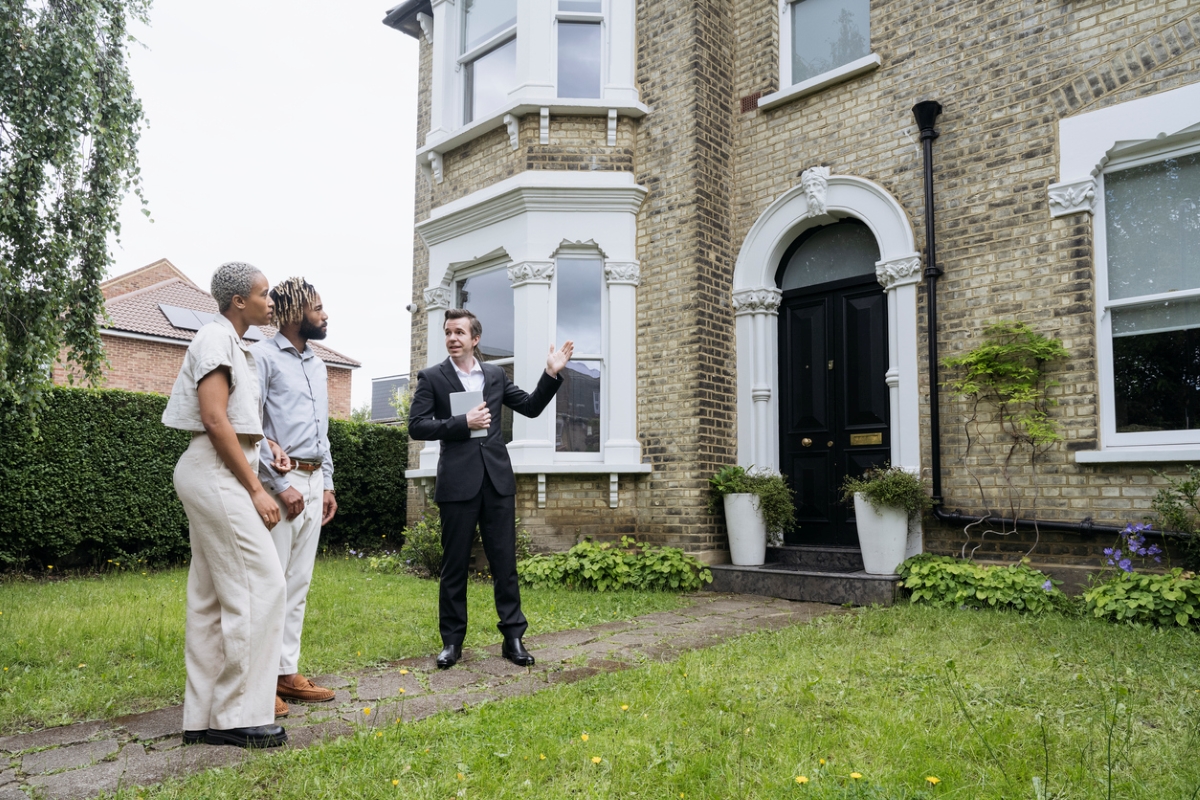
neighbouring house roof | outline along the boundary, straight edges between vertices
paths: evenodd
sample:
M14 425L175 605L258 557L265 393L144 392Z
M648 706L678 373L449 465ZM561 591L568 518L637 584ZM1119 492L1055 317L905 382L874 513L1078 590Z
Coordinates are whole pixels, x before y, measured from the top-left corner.
M383 421L392 420L397 418L396 410L391 406L390 401L394 391L403 392L409 384L409 374L372 378L371 421Z
M218 306L212 296L195 285L164 260L144 269L165 263L176 274L156 283L119 294L107 300L106 307L109 319L103 326L103 331L130 333L176 341L185 347L195 335L195 330L174 327L160 306L174 306L214 314L218 312ZM353 369L360 367L361 363L315 341L309 341L314 351L329 366ZM271 326L258 326L264 339L274 336L276 329ZM117 283L142 270L115 278L105 283Z
M163 258L136 270L115 276L101 283L100 287L106 300L171 279L176 278L197 289L203 291L167 259Z

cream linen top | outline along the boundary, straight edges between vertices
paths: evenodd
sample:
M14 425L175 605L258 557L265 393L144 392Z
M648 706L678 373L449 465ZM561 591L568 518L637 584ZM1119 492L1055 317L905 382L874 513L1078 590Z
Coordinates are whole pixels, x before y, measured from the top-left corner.
M162 418L163 425L182 430L204 433L197 393L197 386L201 379L220 366L229 367L231 385L227 413L235 433L249 436L256 440L263 436L260 399L260 386L255 362L249 348L237 334L232 324L224 315L218 314L213 321L201 327L189 346Z

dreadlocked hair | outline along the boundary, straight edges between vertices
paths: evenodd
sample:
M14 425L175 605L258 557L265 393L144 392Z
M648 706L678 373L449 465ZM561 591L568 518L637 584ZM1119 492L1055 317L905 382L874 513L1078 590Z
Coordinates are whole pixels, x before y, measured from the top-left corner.
M316 289L301 277L292 277L281 282L271 290L270 294L275 306L274 310L275 322L278 327L301 321L304 314L305 306L314 304L316 299Z

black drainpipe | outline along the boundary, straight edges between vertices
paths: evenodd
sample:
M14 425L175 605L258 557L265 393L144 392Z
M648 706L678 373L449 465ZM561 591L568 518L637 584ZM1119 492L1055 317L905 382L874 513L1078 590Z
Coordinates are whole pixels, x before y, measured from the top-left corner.
M991 515L982 516L965 514L960 511L947 511L943 506L940 440L939 362L937 341L938 321L936 295L937 278L943 274L936 261L936 240L934 228L934 208L932 142L939 136L933 125L943 109L939 101L928 100L916 103L912 110L920 131L924 160L924 185L926 252L926 267L924 271L926 282L928 331L927 335L930 378L931 470L933 514L938 521L954 524L977 523L1085 533L1118 535L1124 528L1096 524L1089 518L1079 522L1010 518ZM1180 536L1181 535L1151 530L1150 535Z

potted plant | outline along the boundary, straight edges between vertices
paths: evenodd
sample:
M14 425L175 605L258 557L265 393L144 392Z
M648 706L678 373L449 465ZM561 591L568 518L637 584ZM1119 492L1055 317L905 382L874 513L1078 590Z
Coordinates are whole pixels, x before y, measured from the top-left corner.
M780 536L794 527L794 508L792 492L781 475L772 473L755 474L740 466L726 466L710 477L710 513L718 499L723 501L730 544L731 562L744 567L764 564L768 534Z
M920 479L905 469L884 464L882 468L869 469L860 477L846 476L842 488L842 499L848 503L853 502L864 569L869 574L893 574L900 563L904 561L909 519L912 514L922 512L931 506L931 502Z

